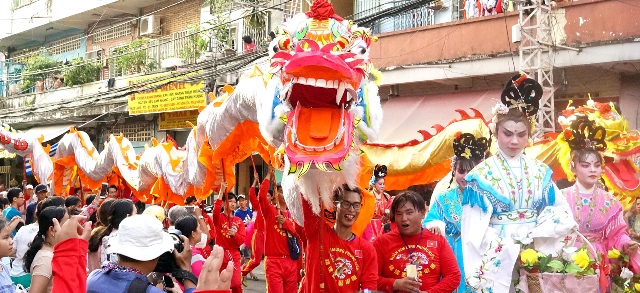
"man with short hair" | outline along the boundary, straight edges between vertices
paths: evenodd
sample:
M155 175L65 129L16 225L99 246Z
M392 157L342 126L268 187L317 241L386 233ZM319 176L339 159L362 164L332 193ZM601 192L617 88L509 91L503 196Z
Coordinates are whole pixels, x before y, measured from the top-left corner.
M163 231L162 224L152 215L143 214L128 217L120 223L117 235L109 239L108 253L118 254L119 263L105 263L101 269L92 271L87 278L87 293L120 293L135 292L158 293L166 292L153 286L147 277L155 268L161 255L167 252L173 252L178 266L180 270L172 273L185 287L185 293L194 292L197 280L191 272L191 249L188 238L181 235L180 237L184 243L184 248L182 252L174 251L174 245L171 235Z
M30 224L34 222L35 222L34 215L36 209L37 203L47 198L48 189L47 186L43 184L40 184L35 187L35 192L36 196L35 197L36 199L27 206L26 213L25 224L29 225Z
M114 185L110 185L108 188L108 196L109 198L118 199L119 197L119 192L118 187Z
M378 290L385 292L431 292L440 293L456 291L460 284L461 274L454 254L446 239L441 235L437 235L422 227L422 221L425 217L426 207L424 200L418 193L411 191L405 191L394 198L391 208L390 218L398 228L375 239L374 244L377 253L378 271Z
M13 187L8 191L7 196L9 202L11 206L3 210L3 215L6 220L9 221L15 217L21 217L21 213L19 212L18 208L23 205L24 201L24 195L21 189ZM17 230L12 231L12 237L16 235Z
M244 194L240 194L239 196L238 194L238 202L239 208L235 211L234 215L242 220L245 225L245 227L252 218L253 212L249 206L248 208L246 197Z

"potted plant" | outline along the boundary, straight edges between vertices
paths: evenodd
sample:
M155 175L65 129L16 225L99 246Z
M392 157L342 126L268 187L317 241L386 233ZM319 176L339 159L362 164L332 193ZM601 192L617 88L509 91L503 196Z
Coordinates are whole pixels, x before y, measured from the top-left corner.
M60 74L60 63L51 57L49 55L47 49L41 48L36 56L29 58L26 63L25 68L22 72L22 82L21 89L24 93L29 90L39 82L42 83L49 77Z
M79 85L95 81L99 79L99 75L102 69L100 65L92 62L87 62L81 57L76 57L71 62L72 66L65 70L64 77L64 81L66 85L70 87L75 85Z

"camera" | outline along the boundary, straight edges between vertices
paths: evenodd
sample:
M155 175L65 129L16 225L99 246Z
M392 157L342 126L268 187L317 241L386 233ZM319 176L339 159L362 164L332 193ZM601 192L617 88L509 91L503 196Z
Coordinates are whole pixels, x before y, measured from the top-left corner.
M161 255L157 264L153 271L153 272L164 273L172 273L179 269L179 268L176 262L174 254L171 252L166 252ZM167 232L173 240L174 248L180 254L184 249L184 243L180 236L182 233L178 230L172 229Z

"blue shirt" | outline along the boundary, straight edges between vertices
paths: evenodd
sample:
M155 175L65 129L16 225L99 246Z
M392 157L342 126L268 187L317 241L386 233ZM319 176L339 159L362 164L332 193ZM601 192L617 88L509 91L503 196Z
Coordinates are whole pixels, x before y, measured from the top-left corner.
M239 208L235 211L234 216L238 217L239 218L244 222L245 226L246 226L248 222L252 219L253 213L252 211L248 206L245 211L244 211Z
M0 293L15 293L16 287L12 281L10 277L10 270L9 266L3 263L0 263L2 267L2 271L0 271Z
M97 269L90 273L87 279L87 293L127 293L128 288L134 278L138 278L146 282L149 282L147 277L138 273L125 271L114 269ZM153 286L149 285L146 290L146 293L164 293L164 291ZM185 293L192 293L196 290L193 288L185 290Z
M17 216L21 216L21 214L18 210L13 207L10 207L3 210L3 215L7 222L8 222L12 221L10 220ZM17 229L12 232L12 238L17 233Z

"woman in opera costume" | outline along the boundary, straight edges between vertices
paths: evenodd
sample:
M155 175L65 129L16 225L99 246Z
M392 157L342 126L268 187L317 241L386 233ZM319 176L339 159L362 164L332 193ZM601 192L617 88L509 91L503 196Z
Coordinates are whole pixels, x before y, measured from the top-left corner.
M455 156L452 159L452 176L448 190L437 195L423 223L425 228L430 230L432 233L445 236L455 255L460 270L463 271L463 260L460 223L462 211L462 197L464 188L466 185L465 176L479 163L484 160L489 147L488 140L483 137L476 138L473 134L467 133L458 133L453 142L453 147ZM454 292L459 293L473 291L465 285L464 273L462 273L461 281L458 287ZM455 178L457 186L451 187L451 184Z
M392 201L392 197L385 192L385 178L387 174L387 167L384 165L376 165L371 179L369 183L370 188L376 199L376 203L373 217L369 225L368 225L363 233L363 238L373 242L378 237L384 233L384 226L389 220L388 214Z
M575 225L565 225L558 229L535 229L538 216L544 209L546 213L557 213L572 222L567 201L552 180L552 171L547 165L524 154L524 149L531 135L542 92L542 86L522 73L513 77L507 84L501 96L501 101L492 110L494 115L490 128L497 138L498 150L496 154L477 165L466 177L467 184L463 193L461 232L464 268L467 283L477 292L490 292L501 293L513 290L512 280L517 279L514 268L520 251L520 244L528 244L535 240L535 248L539 251L551 254L555 252L557 243L567 235Z
M603 158L600 152L606 151L606 131L604 127L596 125L585 116L580 116L570 124L570 131L565 131L565 139L571 149L570 158L568 162L571 172L576 177L576 183L572 186L562 190L573 212L574 218L579 226L579 231L588 239L598 252L604 255L613 248L622 251L631 256L630 262L632 270L636 273L640 272L640 255L638 255L638 243L632 240L627 233L627 226L624 220L622 205L614 196L603 189L598 182L603 172ZM574 246L582 246L578 238Z

